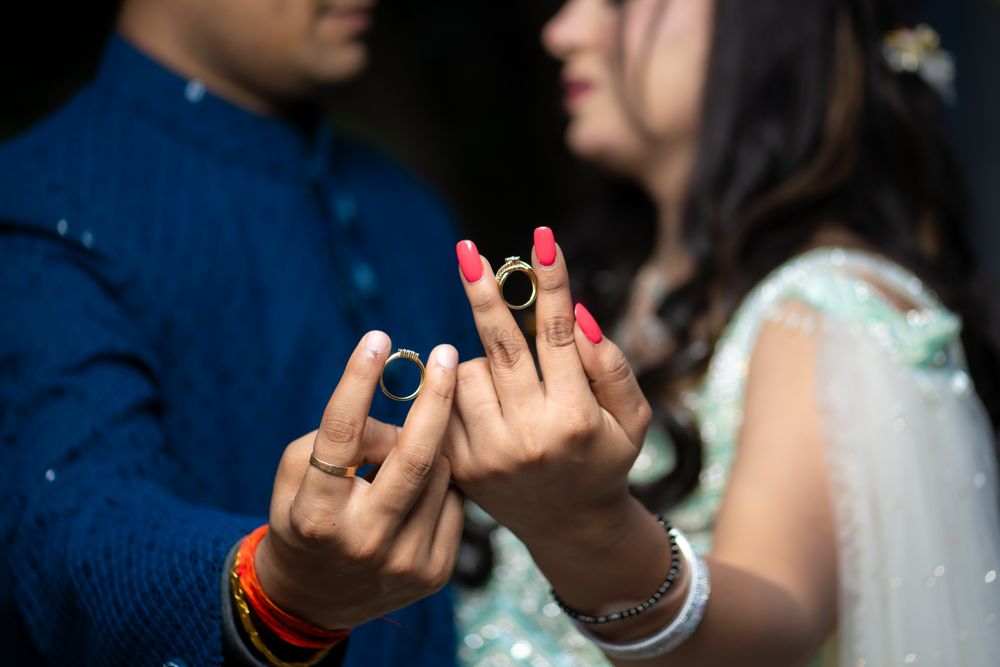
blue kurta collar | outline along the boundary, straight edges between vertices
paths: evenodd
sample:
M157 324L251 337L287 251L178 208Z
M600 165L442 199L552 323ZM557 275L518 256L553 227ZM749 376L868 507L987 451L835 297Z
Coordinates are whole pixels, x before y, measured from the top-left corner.
M198 148L240 165L288 175L307 175L328 159L332 138L329 124L322 121L318 108L305 111L302 118L295 121L256 114L214 95L199 81L186 79L162 66L118 35L113 35L108 41L94 84L98 90L112 97L177 137L192 143Z

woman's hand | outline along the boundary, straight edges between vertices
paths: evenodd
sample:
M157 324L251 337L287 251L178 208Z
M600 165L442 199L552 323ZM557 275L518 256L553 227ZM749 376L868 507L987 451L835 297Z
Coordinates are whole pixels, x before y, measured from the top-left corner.
M532 260L538 283L536 343L541 379L527 343L502 298L490 267L471 241L462 241L457 250L463 280L487 358L461 364L456 395L457 418L453 423L449 440L452 474L462 490L530 546L565 539L585 541L617 529L634 503L628 492L627 475L639 451L652 413L621 350L602 335L595 321L582 306L573 307L565 262L548 228L537 229Z
M451 414L456 380L457 352L451 346L440 346L431 353L426 370L426 381L401 430L368 418L372 397L391 345L386 334L372 331L359 343L325 411L319 429L289 445L277 469L270 511L270 529L258 548L255 568L264 591L284 610L314 624L331 629L353 627L417 601L444 586L453 570L463 524L462 498L450 486L450 466L440 452ZM358 477L341 479L308 464L312 453L322 461L343 466L366 463L382 463L372 483Z

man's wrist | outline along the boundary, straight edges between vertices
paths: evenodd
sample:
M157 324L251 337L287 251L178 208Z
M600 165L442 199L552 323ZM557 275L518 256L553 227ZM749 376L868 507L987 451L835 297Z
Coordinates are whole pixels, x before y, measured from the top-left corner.
M332 631L311 624L279 608L263 590L258 577L256 564L258 552L268 532L268 526L264 525L254 531L242 541L236 550L230 573L232 604L240 621L242 640L252 645L255 651L271 664L327 664L326 657L330 655L334 647L344 642L349 634L348 630Z
M326 606L316 605L315 609L305 602L308 598L292 579L285 576L284 569L278 566L274 538L269 532L260 542L255 555L255 569L257 578L266 595L288 613L314 624L323 626L324 617L319 610L324 610Z

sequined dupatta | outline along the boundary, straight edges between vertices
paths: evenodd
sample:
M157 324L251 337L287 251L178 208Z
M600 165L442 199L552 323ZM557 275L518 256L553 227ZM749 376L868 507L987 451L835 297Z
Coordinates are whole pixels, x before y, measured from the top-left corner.
M995 578L1000 565L1000 529L994 435L967 373L957 333L946 321L934 321L940 306L923 290L911 294L919 307L897 317L908 321L846 322L836 317L823 317L817 331L818 393L824 418L831 492L836 514L839 552L839 664L843 667L894 665L987 666L1000 662L1000 585Z
M968 375L959 338L960 323L915 276L891 263L868 254L838 249L821 249L792 260L759 285L746 299L717 348L697 410L706 444L706 481L721 492L728 478L739 427L751 350L764 322L774 319L815 338L817 354L817 395L823 423L831 493L837 523L839 599L837 634L817 664L859 667L882 665L990 666L1000 660L1000 585L995 578L1000 565L1000 524L994 434ZM792 302L810 306L813 316L784 306ZM714 514L716 507L706 508L703 494L700 511Z

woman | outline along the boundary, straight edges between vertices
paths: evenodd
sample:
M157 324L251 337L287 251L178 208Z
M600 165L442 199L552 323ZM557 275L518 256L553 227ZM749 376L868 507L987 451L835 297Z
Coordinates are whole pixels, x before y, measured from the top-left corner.
M570 149L638 185L656 208L654 232L607 221L591 250L591 303L599 314L616 319L624 353L608 339L585 306L572 307L566 262L549 229L537 229L532 264L538 278L536 364L473 243L458 244L458 263L488 357L460 366L450 456L454 477L465 493L503 525L493 539L498 565L485 591L465 593L459 616L466 632L460 654L469 664L604 665L598 646L617 664L684 665L916 664L986 665L999 655L1000 551L995 443L987 410L996 415L995 368L962 295L971 276L960 191L937 118L948 62L929 31L889 32L906 24L904 8L889 0L693 0L569 0L545 30L545 45L564 65ZM653 513L665 512L678 529L666 532ZM676 459L670 469L663 433L670 434Z

